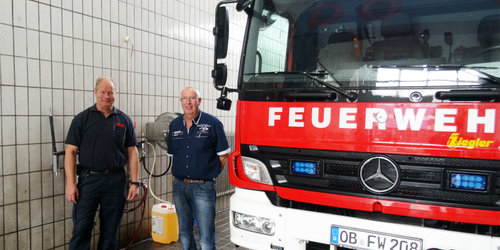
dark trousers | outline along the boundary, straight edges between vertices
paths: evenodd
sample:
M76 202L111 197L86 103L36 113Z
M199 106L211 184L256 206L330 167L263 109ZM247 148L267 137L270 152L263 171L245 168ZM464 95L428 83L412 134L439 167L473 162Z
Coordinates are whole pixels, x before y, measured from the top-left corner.
M92 174L85 170L79 176L77 185L79 192L79 197L76 204L73 208L73 217L74 227L69 249L90 249L91 235L94 223L94 218L98 207L100 204L100 210L99 214L100 222L100 232L98 245L98 249L117 249L117 241L118 231L123 213L126 197L126 176L124 171L112 174Z

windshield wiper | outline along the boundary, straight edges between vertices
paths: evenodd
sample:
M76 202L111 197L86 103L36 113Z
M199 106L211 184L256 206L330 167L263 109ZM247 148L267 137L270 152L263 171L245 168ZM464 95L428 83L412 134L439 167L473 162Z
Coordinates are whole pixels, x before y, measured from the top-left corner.
M437 65L373 65L370 67L377 68L409 68L407 69L416 68L421 69L425 68L432 69L457 70L470 70L475 72L478 74L473 74L470 72L467 72L481 79L487 80L489 82L499 84L500 82L500 78L482 71L488 69L498 69L497 67L475 66L473 67L465 65L447 64L439 64Z
M317 83L326 87L330 89L347 98L349 101L354 102L357 98L357 94L353 92L348 91L317 78L317 76L321 75L322 76L328 73L324 72L308 72L292 71L288 71L286 72L264 72L254 74L256 75L275 75L279 74L288 75L296 75L298 74L303 75L313 80Z

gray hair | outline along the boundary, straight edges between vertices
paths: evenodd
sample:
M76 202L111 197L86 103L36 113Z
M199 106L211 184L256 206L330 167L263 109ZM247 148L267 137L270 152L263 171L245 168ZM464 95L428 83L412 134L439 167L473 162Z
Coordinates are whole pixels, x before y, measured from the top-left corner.
M184 90L189 89L193 90L196 94L197 99L198 98L201 98L201 94L200 94L199 90L193 87L189 86L190 87L185 87L181 92L181 94Z
M114 80L110 77L100 77L96 79L95 86L94 90L97 90L98 86L102 80L106 80L104 79L108 80L113 83L114 86L115 84Z

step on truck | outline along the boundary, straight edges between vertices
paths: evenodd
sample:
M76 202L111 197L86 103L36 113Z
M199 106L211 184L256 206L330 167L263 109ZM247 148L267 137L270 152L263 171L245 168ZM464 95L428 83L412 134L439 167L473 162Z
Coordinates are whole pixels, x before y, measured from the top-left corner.
M240 246L252 249L366 249L386 250L463 249L500 250L500 0L242 0L221 2L217 6L214 47L214 86L222 92L217 101L218 109L231 109L230 93L237 92L235 150L230 155L228 172L235 191L230 200L230 227L231 241ZM228 7L239 10L231 13L247 16L237 82L227 85Z

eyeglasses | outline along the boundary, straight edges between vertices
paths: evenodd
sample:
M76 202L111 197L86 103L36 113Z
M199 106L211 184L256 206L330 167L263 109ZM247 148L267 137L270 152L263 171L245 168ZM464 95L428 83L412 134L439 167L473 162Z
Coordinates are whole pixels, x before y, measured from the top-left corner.
M109 96L114 96L115 94L115 92L109 92L101 91L97 91L97 94L102 96L106 94Z
M197 99L197 97L184 97L180 98L180 101L183 102L189 102L187 101L191 102L195 102Z

